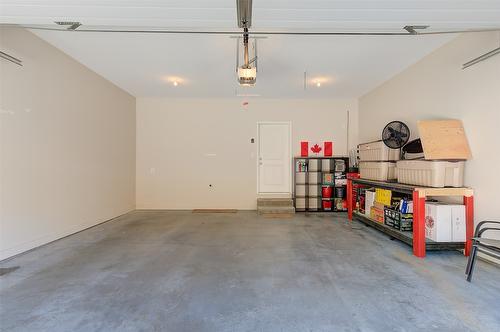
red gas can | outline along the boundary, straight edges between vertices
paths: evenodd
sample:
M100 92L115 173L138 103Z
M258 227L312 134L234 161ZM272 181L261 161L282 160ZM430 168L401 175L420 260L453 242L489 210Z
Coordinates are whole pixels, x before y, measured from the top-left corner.
M331 198L332 196L332 187L328 186L324 186L326 187L322 187L322 197L325 198Z
M328 211L332 210L332 201L330 200L323 200L322 202L322 206L323 210Z

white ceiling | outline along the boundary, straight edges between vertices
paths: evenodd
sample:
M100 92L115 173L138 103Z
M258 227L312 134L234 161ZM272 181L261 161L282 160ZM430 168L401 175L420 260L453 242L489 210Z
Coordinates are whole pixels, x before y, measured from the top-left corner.
M208 97L226 97L235 96L237 88L235 72L236 40L226 35L178 35L37 31L36 34L135 96ZM360 96L451 39L454 35L436 36L347 37L289 36L268 35L266 39L258 39L259 71L256 87L244 89L242 93L270 97L343 97L348 98ZM430 25L429 31L458 29L500 28L500 0L473 1L429 0L254 0L252 31L400 31L404 25ZM151 27L190 30L214 30L237 31L235 0L45 0L0 0L0 23L55 25L53 21L67 20L82 22L83 27ZM172 77L179 77L180 85L176 87L165 81ZM308 87L304 90L303 83L304 71L307 71ZM313 84L316 78L324 79L319 89Z

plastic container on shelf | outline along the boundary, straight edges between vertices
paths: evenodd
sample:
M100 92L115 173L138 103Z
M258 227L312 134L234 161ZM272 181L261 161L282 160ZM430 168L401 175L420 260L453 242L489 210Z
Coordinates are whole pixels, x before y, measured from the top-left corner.
M396 169L396 163L392 162L360 162L359 164L360 178L369 180L384 181L394 180L397 178Z
M321 198L319 197L310 197L308 200L308 210L313 211L319 210L321 206Z
M377 142L364 143L359 145L358 150L359 148L359 155L360 161L396 161L400 159L400 149L391 149L385 145L383 141L375 141Z
M308 189L308 196L311 197L320 197L321 195L321 185L319 184L309 184Z
M298 197L306 197L308 194L308 185L304 184L297 184L295 188L295 196Z
M323 200L322 203L322 209L325 211L331 211L332 209L332 203L334 203L330 200Z
M465 161L449 161L427 160L403 160L397 162L397 176L398 182L406 184L434 187L463 187L464 169Z
M335 197L338 198L344 198L345 196L345 187L341 186L343 187L335 187Z
M296 184L306 184L308 179L307 174L309 173L303 172L298 172L295 174L295 178Z
M324 172L331 172L333 171L334 163L333 159L323 159L321 165L321 170Z
M332 196L333 191L331 186L323 186L322 189L322 197L325 198L331 198Z
M309 159L308 162L308 171L311 172L317 172L321 171L321 159Z
M307 198L302 197L300 198L296 198L295 201L295 207L297 211L303 211L307 209Z
M308 183L313 184L317 184L321 183L322 178L321 177L322 172L309 172L308 175Z

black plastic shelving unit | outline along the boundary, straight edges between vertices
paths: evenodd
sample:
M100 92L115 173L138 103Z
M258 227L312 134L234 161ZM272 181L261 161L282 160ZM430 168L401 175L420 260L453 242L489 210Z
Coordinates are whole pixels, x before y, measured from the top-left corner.
M347 174L349 167L349 158L342 156L323 157L321 156L311 156L307 157L294 157L294 200L296 212L331 212L335 213L340 212L347 212L347 208L339 209L335 206L335 198L340 198L345 201L347 198L347 184L340 185L335 185L335 173L342 173L343 179L347 179ZM321 187L326 186L332 187L332 198L323 198L320 192L320 196L312 196L308 195L304 196L296 196L296 186L297 186L295 173L297 172L297 161L304 160L308 162L312 159L317 159L321 164L324 159L333 160L332 170L325 171L323 170L316 171L321 173L321 183L316 184ZM321 206L317 209L310 209L308 205L309 198L313 198L316 197L321 201ZM331 173L334 177L334 184L323 184L323 173ZM322 207L322 200L328 200L332 201L332 210L324 210ZM341 160L345 166L343 171L336 172L336 160ZM306 206L304 209L298 208L296 202L297 198L306 200ZM343 187L343 197L336 197L336 188ZM308 177L310 170L301 173L306 173L306 180ZM307 187L310 183L306 183Z

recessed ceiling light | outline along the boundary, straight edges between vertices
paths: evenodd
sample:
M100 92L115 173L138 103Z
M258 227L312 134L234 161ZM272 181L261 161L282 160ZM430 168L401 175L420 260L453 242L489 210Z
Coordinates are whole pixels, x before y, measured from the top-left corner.
M317 87L321 87L321 83L319 82L317 82L316 85Z
M178 82L176 81L174 81L173 84L174 86L178 86Z

